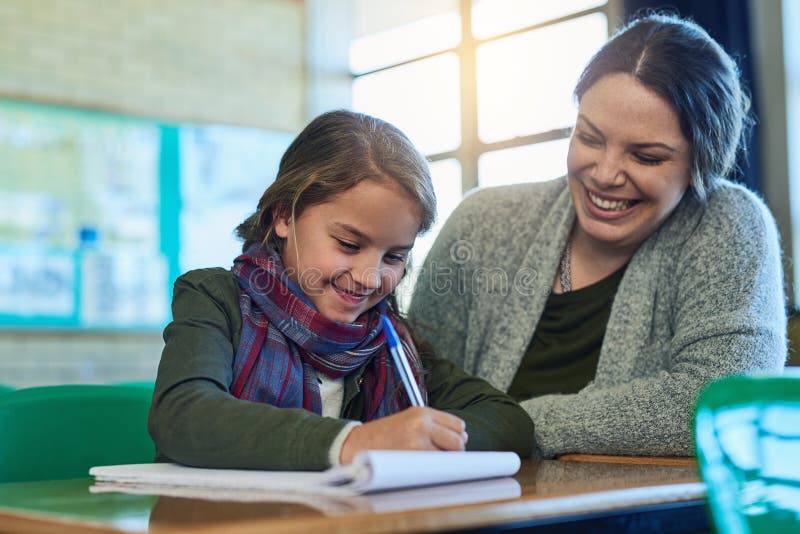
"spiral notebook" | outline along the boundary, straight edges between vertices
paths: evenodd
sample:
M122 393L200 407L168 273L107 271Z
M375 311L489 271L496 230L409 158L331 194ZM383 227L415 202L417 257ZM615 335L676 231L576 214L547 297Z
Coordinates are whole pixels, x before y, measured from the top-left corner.
M373 450L359 453L350 465L334 467L323 472L295 471L276 471L198 468L169 463L133 464L92 467L89 472L98 486L113 484L118 487L142 485L169 487L186 487L227 490L275 491L340 495L353 495L407 488L511 476L519 470L521 459L513 452L489 452L391 451Z

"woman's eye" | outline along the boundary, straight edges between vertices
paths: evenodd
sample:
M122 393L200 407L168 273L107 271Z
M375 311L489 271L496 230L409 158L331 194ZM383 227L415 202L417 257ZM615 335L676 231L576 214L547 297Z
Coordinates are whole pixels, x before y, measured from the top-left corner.
M592 136L582 133L577 136L579 140L583 143L587 145L593 146L599 144L600 142L598 139Z
M640 163L647 165L657 165L663 162L663 159L656 157L645 155L646 154L635 153L634 156Z
M406 256L398 254L387 254L385 257L386 261L391 264L404 263L406 260Z
M353 243L341 240L342 239L336 239L339 245L340 246L344 249L348 251L355 251L359 250L359 246Z

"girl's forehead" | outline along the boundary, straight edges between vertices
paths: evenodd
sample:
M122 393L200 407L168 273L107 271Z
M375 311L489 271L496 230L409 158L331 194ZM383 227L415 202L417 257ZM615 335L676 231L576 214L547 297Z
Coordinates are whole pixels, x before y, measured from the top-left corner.
M400 245L413 243L421 224L421 208L418 202L414 199L398 185L388 181L382 182L365 180L353 187L332 197L326 202L308 207L300 218L312 220L325 225L326 229L335 229L357 235L371 241L400 241Z

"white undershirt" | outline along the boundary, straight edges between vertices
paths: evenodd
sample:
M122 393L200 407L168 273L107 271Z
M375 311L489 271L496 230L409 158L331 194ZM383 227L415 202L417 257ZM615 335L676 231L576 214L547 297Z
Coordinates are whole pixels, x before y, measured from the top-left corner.
M344 378L333 379L321 373L315 371L320 391L322 412L323 417L340 418L344 397ZM335 466L340 465L340 459L341 449L347 437L352 430L361 423L357 421L350 421L339 433L334 440L329 451L329 460L331 464Z
M322 415L326 417L339 418L341 413L344 394L344 378L333 379L315 370L320 391L322 406Z

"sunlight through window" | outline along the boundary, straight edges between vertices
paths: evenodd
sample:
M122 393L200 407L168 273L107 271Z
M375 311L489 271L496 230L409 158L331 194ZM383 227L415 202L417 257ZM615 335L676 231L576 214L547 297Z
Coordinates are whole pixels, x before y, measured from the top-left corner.
M379 117L390 122L402 130L423 153L432 154L453 150L460 144L459 62L456 53L447 53L442 55L356 78L352 90L353 106L356 110Z
M566 160L569 143L569 138L553 141L528 145L484 153L479 160L480 187L489 187L527 182L538 182L557 178L566 174Z
M353 37L350 48L349 57L351 73L360 74L446 50L456 47L461 42L461 17L459 11L460 0L404 0L400 2L393 0L349 0L353 7L354 16L351 29Z
M477 51L478 107L478 133L481 140L487 143L572 126L576 113L572 92L578 77L592 55L607 38L607 19L605 14L597 13L560 24L516 35L481 45Z
M409 24L357 39L351 44L350 55L350 66L353 73L365 72L451 48L457 45L461 38L461 23L458 13L442 13Z
M499 35L560 17L606 4L606 0L560 0L556 2L551 2L524 0L472 0L472 33L478 39L483 39Z

